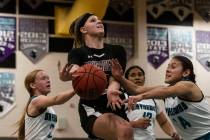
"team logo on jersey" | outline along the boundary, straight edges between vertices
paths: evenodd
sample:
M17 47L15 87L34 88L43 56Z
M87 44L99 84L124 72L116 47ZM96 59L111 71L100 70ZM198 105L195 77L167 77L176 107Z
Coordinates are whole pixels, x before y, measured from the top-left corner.
M104 53L100 55L94 54L95 57L100 58L104 56L105 54Z
M13 73L0 73L0 117L1 117L9 112L15 105L14 84L15 86L14 75Z

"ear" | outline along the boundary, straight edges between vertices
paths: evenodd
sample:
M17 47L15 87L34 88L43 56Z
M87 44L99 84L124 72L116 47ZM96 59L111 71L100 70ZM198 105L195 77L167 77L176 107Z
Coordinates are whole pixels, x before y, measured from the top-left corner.
M190 69L188 69L183 72L183 77L186 77L190 75Z
M85 27L84 26L80 28L80 32L85 34L86 32L87 34L87 31Z
M30 86L33 90L35 87L34 83L30 83Z

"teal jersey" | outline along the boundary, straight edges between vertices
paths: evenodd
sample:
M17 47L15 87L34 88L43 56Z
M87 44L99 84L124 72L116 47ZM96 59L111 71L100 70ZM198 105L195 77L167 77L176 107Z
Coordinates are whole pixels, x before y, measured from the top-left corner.
M155 124L156 116L162 112L162 109L161 111L160 106L157 101L156 101L152 99L147 99L136 103L136 106L130 111L126 111L128 119L131 121L137 121L139 119L145 118L149 118L151 120L150 124L146 129L138 128L134 128L134 139L137 140L156 140L154 129L155 128ZM127 95L125 95L126 97L127 99Z
M165 99L165 104L166 112L180 135L181 135L184 140L192 140L200 137L210 132L210 106L206 98L204 97L201 101L197 102L194 102L183 100L177 97L170 97Z
M57 116L54 111L52 107L48 107L44 112L39 115L35 117L29 116L26 112L25 119L25 139L28 140L52 140L53 138L53 134L57 120Z

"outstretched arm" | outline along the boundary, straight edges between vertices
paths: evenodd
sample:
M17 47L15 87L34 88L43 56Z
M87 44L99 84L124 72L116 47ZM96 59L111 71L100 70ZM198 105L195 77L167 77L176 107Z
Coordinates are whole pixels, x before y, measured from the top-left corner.
M111 63L112 65L112 74L117 81L120 82L121 85L130 93L136 94L140 94L144 92L148 91L157 87L160 87L158 86L149 87L145 86L139 86L135 84L129 80L127 79L123 76L123 72L122 68L117 59L112 59Z
M59 105L64 103L68 101L70 99L75 95L75 93L73 89L69 89L71 90L64 91L60 93L55 96L47 96L41 95L39 96L31 102L36 108L44 108L55 105Z
M195 86L192 82L186 81L181 81L172 86L164 87L160 87L153 89L141 94L134 96L129 96L129 99L125 102L128 102L128 108L129 110L135 105L137 101L140 101L144 99L164 99L168 97L171 97L176 96L184 98L184 99L193 100L193 98L195 98L192 91Z

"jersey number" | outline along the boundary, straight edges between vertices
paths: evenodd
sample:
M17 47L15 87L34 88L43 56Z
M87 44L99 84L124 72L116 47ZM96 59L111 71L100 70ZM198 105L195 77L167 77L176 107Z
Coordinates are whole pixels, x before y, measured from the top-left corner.
M47 136L47 138L52 138L52 133L55 126L56 125L52 124L50 126L50 132Z
M173 121L177 122L177 120L178 120L182 127L185 129L188 127L191 127L191 125L187 120L180 116L178 116L176 121L176 119L173 119Z
M144 118L148 118L151 119L152 117L152 113L150 112L144 112L143 116Z

